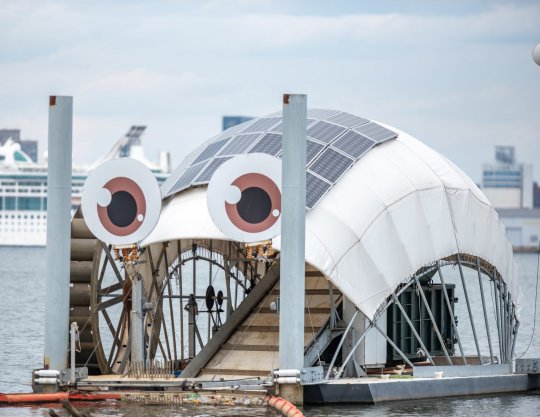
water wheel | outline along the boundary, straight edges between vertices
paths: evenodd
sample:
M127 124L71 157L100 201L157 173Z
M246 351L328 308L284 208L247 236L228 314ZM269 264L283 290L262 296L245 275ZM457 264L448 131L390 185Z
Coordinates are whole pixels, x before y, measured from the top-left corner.
M129 320L129 312L131 308L131 281L126 276L119 263L115 261L110 247L97 239L86 225L79 209L72 220L71 231L70 307L70 323L76 321L79 327L80 339L80 350L76 354L76 366L86 366L91 374L121 373L125 368L129 354L128 338Z
M186 362L188 323L187 300L195 282L203 287L195 290L199 310L208 316L201 321L206 321L196 339L197 350L201 350L210 338L212 324L222 321L211 308L203 311L207 296L203 295L208 286L214 285L216 294L221 294L224 316L228 316L241 302L264 273L261 269L263 264L246 258L246 254L231 243L218 243L222 247L217 251L212 249L212 241L206 242L208 247L186 242L163 243L159 250L160 254L153 259L149 249L141 255L141 260L151 266L146 275L144 287L145 298L154 307L146 316L146 358L151 359L159 358L174 364L175 369L182 369ZM125 373L128 369L130 353L129 335L131 304L131 281L121 262L115 260L113 249L99 240L90 232L79 209L72 220L71 229L70 322L77 322L80 334L80 349L76 353L76 363L78 367L88 367L90 374ZM194 277L193 268L200 262L207 263L209 275ZM182 278L181 269L187 266L191 276ZM160 268L162 274L156 279Z

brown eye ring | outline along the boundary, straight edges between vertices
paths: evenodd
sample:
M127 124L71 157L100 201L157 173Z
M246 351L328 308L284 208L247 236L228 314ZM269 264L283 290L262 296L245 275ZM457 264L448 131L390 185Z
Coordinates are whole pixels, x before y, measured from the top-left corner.
M144 194L139 185L132 180L126 177L116 177L107 182L103 187L109 191L111 195L111 202L106 206L97 205L98 216L104 228L110 233L117 236L126 236L131 234L138 230L142 223L146 215L146 202Z
M248 173L239 177L231 184L239 189L242 195L241 199L235 204L225 203L226 213L233 224L241 230L250 233L258 233L266 230L276 223L281 212L281 193L274 181L267 176L259 173Z

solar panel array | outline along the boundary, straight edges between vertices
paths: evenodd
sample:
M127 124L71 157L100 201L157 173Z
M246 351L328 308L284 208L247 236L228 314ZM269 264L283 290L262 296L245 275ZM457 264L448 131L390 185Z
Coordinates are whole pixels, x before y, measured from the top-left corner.
M306 182L307 188L306 207L311 210L354 163L372 148L382 143L396 138L398 134L372 121L344 112L322 109L308 109L307 115ZM281 111L268 116L252 120L228 129L210 140L196 155L192 156L192 162L183 163L169 178L163 186L163 196L168 197L192 186L206 184L220 165L236 155L259 152L281 157L282 147L282 122Z
M282 148L282 135L275 133L266 133L261 139L256 142L254 146L250 148L249 153L265 153L274 156L278 155Z

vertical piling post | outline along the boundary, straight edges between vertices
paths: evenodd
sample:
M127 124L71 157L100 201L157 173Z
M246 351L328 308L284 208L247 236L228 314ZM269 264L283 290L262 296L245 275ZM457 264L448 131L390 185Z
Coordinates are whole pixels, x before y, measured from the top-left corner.
M283 140L281 239L280 291L280 317L279 362L280 369L293 369L302 370L304 363L304 315L305 293L305 234L306 174L305 170L306 160L306 136L307 96L298 94L284 94L283 99ZM295 384L284 384L279 387L281 396L295 404L303 404L303 389L301 385Z
M45 303L45 325L44 368L55 370L67 369L69 337L70 255L71 188L72 164L72 136L73 98L68 96L50 96L49 103L48 154L47 203L47 246L46 253L47 257Z

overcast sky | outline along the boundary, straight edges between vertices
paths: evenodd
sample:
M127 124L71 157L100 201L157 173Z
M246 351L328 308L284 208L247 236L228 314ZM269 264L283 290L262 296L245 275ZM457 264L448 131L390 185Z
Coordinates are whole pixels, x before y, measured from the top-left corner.
M299 1L245 0L209 1L24 1L0 0L0 128L21 128L23 138L39 139L41 154L46 149L48 95L74 95L74 161L93 162L135 123L149 126L143 141L148 158L155 159L160 148L172 151L174 167L197 145L220 131L222 115L262 116L280 109L282 93L307 93L309 107L338 109L392 125L415 136L456 163L476 181L480 181L481 163L494 160L494 145L515 144L518 160L535 164L534 178L540 180L540 68L532 62L531 51L540 40L540 3L536 1Z

